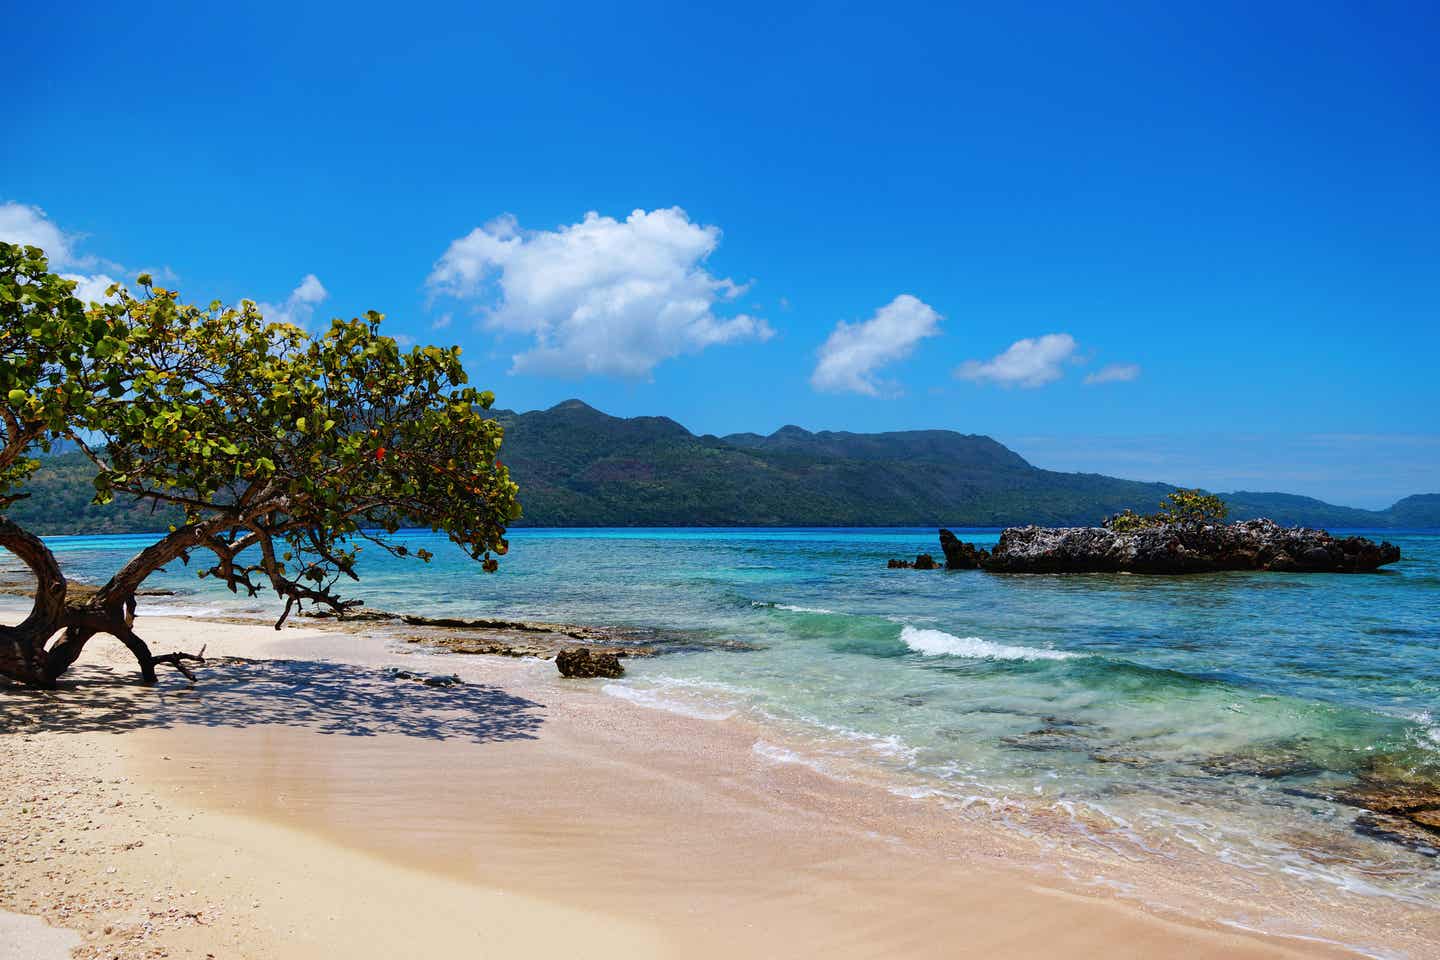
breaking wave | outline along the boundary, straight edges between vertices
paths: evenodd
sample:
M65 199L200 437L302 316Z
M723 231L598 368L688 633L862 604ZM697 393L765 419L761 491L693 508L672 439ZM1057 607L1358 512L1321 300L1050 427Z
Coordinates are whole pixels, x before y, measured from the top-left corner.
M979 637L959 637L939 630L919 628L907 625L902 628L900 639L912 650L926 656L951 656L972 659L1013 660L1059 660L1070 659L1078 655L1062 651L1006 645L992 642Z

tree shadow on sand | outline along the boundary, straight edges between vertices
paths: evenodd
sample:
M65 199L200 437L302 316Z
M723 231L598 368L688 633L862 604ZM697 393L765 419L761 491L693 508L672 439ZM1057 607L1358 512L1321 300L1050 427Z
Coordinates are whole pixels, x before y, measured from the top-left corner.
M349 736L399 735L424 739L487 742L535 738L543 721L543 705L481 683L432 686L388 671L330 662L225 658L208 661L193 685L177 675L162 675L161 682L149 687L136 684L132 676L95 666L74 669L56 691L37 691L0 684L0 733L70 732L88 733L195 726L243 728L275 724Z

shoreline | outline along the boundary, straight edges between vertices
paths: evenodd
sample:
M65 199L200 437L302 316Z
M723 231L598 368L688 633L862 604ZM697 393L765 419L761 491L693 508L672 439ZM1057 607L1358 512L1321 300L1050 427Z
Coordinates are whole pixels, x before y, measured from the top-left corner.
M1243 929L1265 918L1211 916L1217 907L1157 864L1131 865L1153 903L1139 903L1116 888L1111 863L1102 866L1106 881L1057 870L1070 851L1038 851L1033 842L876 785L835 778L784 758L772 732L737 718L716 722L648 708L602 692L601 685L558 680L551 663L527 659L418 653L367 633L299 626L276 633L265 626L177 618L147 619L144 628L159 648L185 644L199 629L217 656L195 689L170 676L156 689L114 684L111 664L128 680L124 648L108 644L83 660L77 688L60 694L88 702L85 734L42 726L30 736L72 782L104 752L106 772L172 823L200 820L218 831L169 841L181 861L209 841L294 834L362 859L382 887L402 874L428 891L488 890L501 877L507 897L524 897L542 926L600 926L621 954L705 956L715 930L754 930L754 949L778 955L943 955L958 938L1015 956L1052 956L1055 936L1081 937L1064 954L1124 956L1183 947L1193 956L1350 956L1425 942L1436 921L1414 910L1409 929L1389 926L1394 944L1373 944L1375 929L1354 928L1360 942L1350 947ZM0 907L28 912L45 905L8 892L43 882L43 868L7 864ZM463 675L463 686L438 690L383 673L392 666ZM256 937L253 956L285 956L284 948L233 919L235 937ZM8 767L24 760L14 727L6 742ZM1059 922L1042 945L1015 934ZM153 935L182 941L197 932L166 927ZM8 716L26 695L3 691ZM77 870L89 883L105 880L92 865ZM531 940L525 952L544 956L546 939ZM579 917L545 918L546 910L579 911ZM926 931L926 943L905 940L911 928ZM223 918L235 912L222 904L205 907Z

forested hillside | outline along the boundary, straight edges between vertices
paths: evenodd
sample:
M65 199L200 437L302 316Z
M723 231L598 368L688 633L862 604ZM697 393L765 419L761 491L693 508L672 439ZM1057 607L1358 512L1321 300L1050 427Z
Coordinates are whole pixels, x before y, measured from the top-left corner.
M770 435L697 436L666 417L615 418L573 399L542 412L495 412L507 430L501 456L520 485L525 515L520 525L571 526L681 525L941 525L1088 524L1126 508L1149 512L1173 487L1090 474L1056 472L1037 468L992 438L940 430L881 433L811 432L789 425ZM16 522L48 534L163 530L175 518L119 503L105 507L90 506L92 470L77 452L48 456L28 487L32 495L10 508ZM1283 523L1343 527L1440 527L1440 494L1411 496L1382 512L1349 508L1287 493L1224 493L1234 519L1267 516Z

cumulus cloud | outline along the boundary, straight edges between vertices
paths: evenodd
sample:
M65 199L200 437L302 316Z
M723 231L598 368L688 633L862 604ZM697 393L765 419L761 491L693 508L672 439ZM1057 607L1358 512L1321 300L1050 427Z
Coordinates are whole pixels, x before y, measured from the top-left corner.
M919 340L939 334L940 315L931 307L910 294L901 294L888 304L878 309L870 319L855 323L840 321L818 352L819 360L810 380L814 389L830 392L853 392L873 396L880 395L881 386L874 376L877 368L910 355Z
M1113 363L1103 367L1099 370L1089 374L1084 379L1085 384L1099 384L1117 382L1127 382L1136 380L1141 375L1141 368L1138 364L1128 363Z
M75 281L76 285L74 293L76 298L86 303L99 302L107 302L116 298L106 296L106 291L118 281L105 274L84 275L67 273L60 275L65 279Z
M714 308L745 293L745 287L711 274L703 264L719 243L720 229L692 222L684 210L674 207L651 211L635 210L623 222L591 211L580 222L549 231L523 231L513 216L505 215L452 242L431 271L427 284L432 293L476 302L489 330L534 338L532 347L513 356L512 372L569 375L597 374L647 378L658 363L676 356L735 341L767 339L774 334L765 320L745 314L719 317Z
M0 241L42 248L46 253L51 269L58 272L66 268L95 269L101 267L116 272L124 270L118 265L91 255L81 255L75 250L80 237L64 231L50 219L43 209L37 206L14 202L0 203ZM107 300L104 291L116 281L107 273L92 273L67 272L59 274L65 279L76 282L75 296L88 303Z
M71 238L52 222L41 208L21 203L9 202L0 205L0 240L14 244L39 247L45 251L54 269L77 265L73 259Z
M279 304L260 301L257 305L261 312L268 320L293 324L302 328L307 327L318 305L328 298L328 292L314 273L305 275L283 303Z
M955 375L959 378L981 383L996 383L1004 386L1039 387L1062 378L1064 365L1074 357L1078 344L1070 334L1056 333L1016 341L1004 351L988 361L968 360L955 370Z

